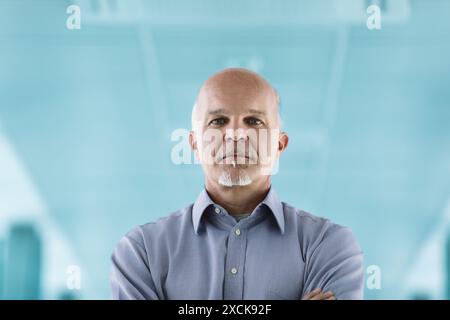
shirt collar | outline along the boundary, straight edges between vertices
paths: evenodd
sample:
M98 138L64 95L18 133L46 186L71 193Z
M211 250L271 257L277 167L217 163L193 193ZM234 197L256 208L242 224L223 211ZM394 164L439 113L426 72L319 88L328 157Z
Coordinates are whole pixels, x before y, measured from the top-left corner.
M257 207L262 205L266 205L270 210L269 210L273 215L277 223L280 230L281 234L284 234L285 224L283 206L276 193L272 186L265 198ZM192 211L192 217L194 230L197 235L198 233L199 226L202 217L207 208L212 205L216 205L209 196L206 190L204 188L197 198L193 206Z

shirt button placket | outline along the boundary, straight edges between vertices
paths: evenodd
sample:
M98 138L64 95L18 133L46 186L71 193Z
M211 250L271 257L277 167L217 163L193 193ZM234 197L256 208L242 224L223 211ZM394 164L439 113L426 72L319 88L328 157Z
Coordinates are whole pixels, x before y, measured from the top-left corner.
M228 241L226 261L226 270L224 286L224 299L243 299L243 278L244 274L243 273L245 262L246 239L244 229L235 227L230 231L230 235Z

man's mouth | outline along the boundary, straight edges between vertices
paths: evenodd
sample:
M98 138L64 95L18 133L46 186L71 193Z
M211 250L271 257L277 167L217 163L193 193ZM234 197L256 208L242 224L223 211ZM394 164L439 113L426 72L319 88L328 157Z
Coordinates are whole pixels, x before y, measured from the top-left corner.
M236 159L241 158L250 159L248 155L234 154L229 154L231 155L227 155L223 156L222 160L223 160L227 158L232 158Z
M217 162L218 164L227 165L233 165L233 167L236 167L236 165L247 165L252 164L253 158L248 155L238 154L230 154L224 156Z

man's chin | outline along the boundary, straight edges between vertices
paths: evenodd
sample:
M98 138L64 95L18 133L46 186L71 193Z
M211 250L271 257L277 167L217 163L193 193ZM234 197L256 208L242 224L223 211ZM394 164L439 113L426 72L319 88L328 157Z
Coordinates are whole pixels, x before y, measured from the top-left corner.
M219 179L218 183L223 187L228 188L232 188L236 189L248 187L251 185L251 181L245 182L236 181L230 182L226 182L222 181Z
M242 187L250 185L252 183L252 179L246 171L247 170L239 169L237 167L229 170L223 170L218 179L218 183L223 186L228 187Z

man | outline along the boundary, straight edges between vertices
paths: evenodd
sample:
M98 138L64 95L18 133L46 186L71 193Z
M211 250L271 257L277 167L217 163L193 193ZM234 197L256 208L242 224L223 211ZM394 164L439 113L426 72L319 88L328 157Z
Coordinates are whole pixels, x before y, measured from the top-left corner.
M244 69L233 68L222 71L208 79L201 88L192 112L192 129L189 139L191 147L200 161L205 176L204 189L193 204L153 223L138 226L122 238L112 256L111 286L113 299L304 299L314 300L361 299L363 294L363 278L362 253L350 229L332 223L328 220L314 216L280 201L271 184L271 174L277 161L288 145L288 134L280 131L279 102L278 95L268 82L257 74Z

